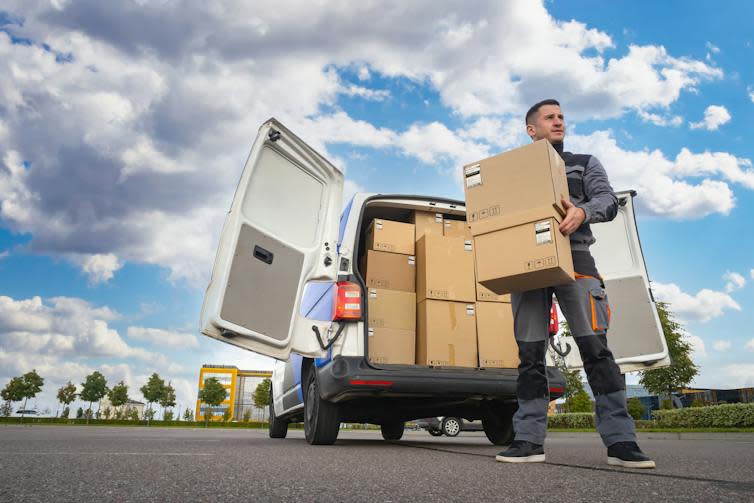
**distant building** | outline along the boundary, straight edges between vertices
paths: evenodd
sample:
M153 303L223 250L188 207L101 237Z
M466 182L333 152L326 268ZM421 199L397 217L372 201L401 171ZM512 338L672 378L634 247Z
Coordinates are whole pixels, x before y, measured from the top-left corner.
M146 405L142 402L129 399L124 405L118 408L125 412L124 417L127 417L131 410L136 410L140 418L142 418L145 406ZM109 406L112 412L110 418L114 418L116 408L111 403L108 397L106 396L100 401L99 410L102 415Z
M224 385L228 392L228 397L223 403L216 407L212 407L210 420L221 420L226 411L230 410L231 418L235 421L242 420L245 411L250 410L252 420L262 420L267 417L267 406L263 410L253 405L253 395L256 388L265 378L271 378L273 372L261 370L240 370L234 366L224 365L204 364L200 370L198 389L203 389L205 380L211 377L217 378L220 383ZM200 402L197 397L196 412L195 417L197 421L204 421L204 415L210 407Z

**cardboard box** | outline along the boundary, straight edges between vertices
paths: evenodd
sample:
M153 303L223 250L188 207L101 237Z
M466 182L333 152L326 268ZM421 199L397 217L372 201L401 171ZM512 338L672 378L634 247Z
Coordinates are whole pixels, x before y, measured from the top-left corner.
M428 299L420 302L417 308L417 330L416 363L420 365L444 366L477 367L476 307L474 303L454 302L434 300Z
M361 270L364 275L367 288L373 288L414 292L416 287L416 275L415 256L369 250L365 256Z
M464 172L467 219L473 236L531 221L530 212L534 211L541 215L543 209L550 210L550 214L566 215L560 200L569 197L568 185L563 160L547 140L540 140L527 146L516 149L464 166Z
M422 211L414 211L413 213L412 220L415 226L415 238L417 242L422 236L427 234L438 235L443 235L443 214L439 213Z
M443 219L443 235L447 237L462 237L466 239L471 239L472 235L467 223L465 220Z
M416 331L416 293L392 290L369 288L367 292L368 318L368 328L385 328Z
M414 224L393 221L381 219L374 219L367 230L366 239L368 250L380 251L410 255L415 255L415 229Z
M415 361L416 332L412 330L403 330L384 328L368 328L368 349L369 359L372 363L379 364L402 364L413 365Z
M499 295L565 284L574 281L573 260L571 253L571 244L568 238L562 235L558 229L560 222L557 218L547 217L474 237L474 246L477 280L482 286Z
M417 269L417 303L427 298L431 299L467 302L474 302L476 298L474 272L473 242L464 238L429 235L425 235L416 243L417 253L416 257Z
M518 349L514 334L513 321L513 316L510 304L494 302L477 302L476 307L479 366L487 368L517 368L519 364Z
M559 219L551 217L546 217L504 229L475 236L474 241L477 281L483 286L498 295L564 284L575 281L569 238L562 235L558 229Z
M477 301L488 302L500 302L511 303L511 297L510 293L501 295L496 294L479 283L477 281L476 285Z

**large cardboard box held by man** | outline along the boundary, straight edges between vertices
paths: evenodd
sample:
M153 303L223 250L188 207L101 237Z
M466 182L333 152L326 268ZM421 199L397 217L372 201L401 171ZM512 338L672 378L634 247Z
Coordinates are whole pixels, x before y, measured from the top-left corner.
M479 366L487 368L517 368L519 363L518 348L514 335L513 326L513 316L510 304L498 302L477 302L476 307Z
M431 299L470 302L474 302L476 297L475 290L473 246L472 241L461 237L447 237L428 234L419 239L416 245L417 253L416 257L417 267L417 303L427 298Z
M495 156L464 167L467 216L474 240L477 280L481 285L498 295L574 282L574 276L569 239L561 235L558 228L564 214L561 201L569 196L563 160L545 139L530 145Z
M531 144L464 166L465 193L467 218L471 231L474 236L554 214L565 215L561 200L569 198L569 194L564 162L547 140L540 140Z
M361 267L362 273L366 270L365 279L367 288L374 288L415 292L416 282L416 275L415 256L368 250Z
M416 363L420 365L473 367L477 366L476 312L475 303L455 302L428 299L419 303L417 307L417 328Z
M410 255L415 255L415 228L413 224L375 218L370 225L366 234L367 249L371 250Z

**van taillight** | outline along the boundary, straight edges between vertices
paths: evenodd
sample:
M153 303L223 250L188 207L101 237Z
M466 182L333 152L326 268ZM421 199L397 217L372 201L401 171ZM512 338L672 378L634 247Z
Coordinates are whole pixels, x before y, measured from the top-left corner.
M362 315L361 300L361 288L357 283L343 281L336 284L336 294L335 311L333 316L333 320L356 320L361 319Z

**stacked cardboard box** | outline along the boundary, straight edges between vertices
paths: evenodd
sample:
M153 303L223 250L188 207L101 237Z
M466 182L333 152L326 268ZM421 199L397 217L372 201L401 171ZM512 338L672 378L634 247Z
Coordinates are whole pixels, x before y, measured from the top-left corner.
M470 229L474 240L477 279L482 286L499 295L511 292L546 287L573 281L574 277L569 239L557 230L565 212L560 201L569 197L563 161L546 139L529 145L471 164L464 167L466 207Z
M368 312L368 351L370 362L382 364L413 364L415 359L416 322L415 265L415 244L414 225L381 219L374 219L367 232L367 250L363 260L361 269L368 288L367 298Z
M477 367L476 319L473 247L471 238L463 235L464 224L443 225L450 220L438 218L436 223L441 223L442 234L437 233L436 228L418 238L416 246L417 258L417 336L416 363L421 365Z

